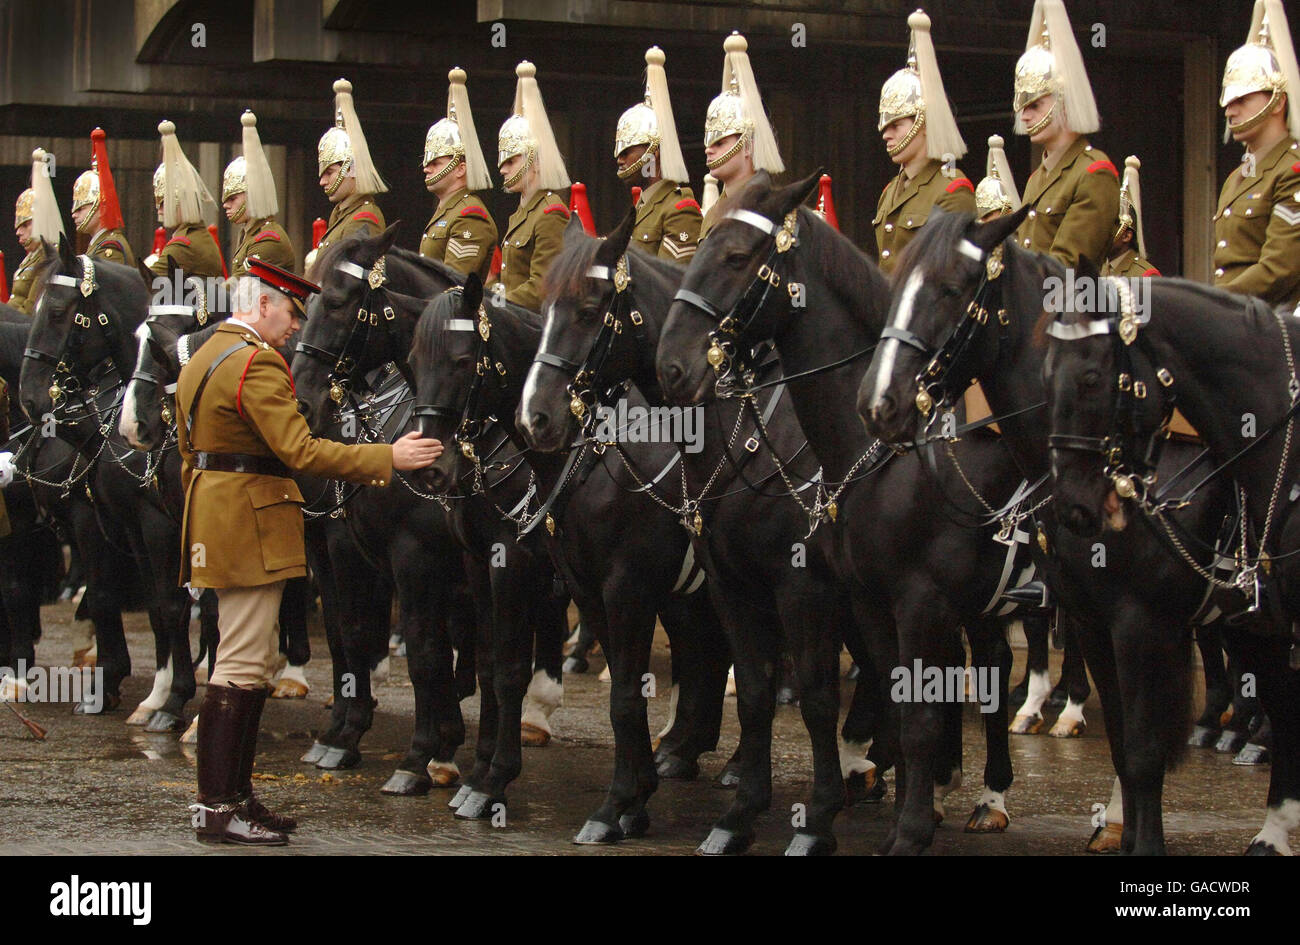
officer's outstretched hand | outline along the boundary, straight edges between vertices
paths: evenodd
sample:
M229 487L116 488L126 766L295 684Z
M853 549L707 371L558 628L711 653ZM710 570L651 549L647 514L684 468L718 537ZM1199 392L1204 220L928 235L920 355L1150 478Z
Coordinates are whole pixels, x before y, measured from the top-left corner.
M417 431L412 431L393 443L393 466L395 470L407 471L427 467L436 461L443 451L443 444L438 439L424 437Z

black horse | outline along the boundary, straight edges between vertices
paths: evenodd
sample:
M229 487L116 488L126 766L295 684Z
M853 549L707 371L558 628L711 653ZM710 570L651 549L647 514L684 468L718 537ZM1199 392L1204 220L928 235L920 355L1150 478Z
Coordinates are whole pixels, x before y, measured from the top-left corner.
M613 843L645 832L650 822L646 804L659 783L647 723L647 701L658 689L648 670L656 613L661 618L682 665L691 667L707 685L682 680L683 695L699 693L688 739L675 750L689 760L716 747L727 664L726 641L706 594L673 594L693 583L687 561L689 544L675 517L654 502L614 451L599 452L582 446L565 455L529 454L541 507L525 508L526 527L536 526L583 619L595 632L609 661L611 675L610 714L615 736L615 774L607 796L574 839L581 844ZM425 414L424 432L441 438L449 447L424 477L443 486L458 481L486 448L480 438L489 417L513 417L541 337L541 322L530 310L484 298L478 275L470 274L464 286L438 296L423 315L416 350L418 399ZM644 442L630 453L637 470L670 469L677 451L670 446ZM526 447L513 423L508 431L517 449ZM633 402L646 405L633 389Z
M1249 854L1289 853L1288 833L1300 824L1300 644L1295 632L1300 611L1300 515L1295 515L1295 423L1300 394L1295 355L1300 329L1291 312L1274 312L1261 302L1178 279L1102 281L1093 296L1066 310L1047 332L1052 338L1046 366L1051 417L1054 488L1062 522L1088 539L1146 541L1189 581L1213 579L1220 607L1233 616L1226 623L1223 637L1257 685L1259 699L1273 726L1274 748L1265 825L1246 849ZM1222 554L1237 565L1234 573L1217 572L1215 548L1174 513L1214 492L1237 494L1243 518L1228 534ZM1183 475L1166 476L1160 450L1175 403L1205 440L1208 459ZM1127 764L1150 764L1125 752ZM1157 663L1148 657L1143 664L1147 673ZM1130 727L1125 714L1125 749Z
M46 246L47 263L38 275L41 297L33 316L19 386L21 405L35 426L54 421L58 435L78 449L90 465L83 481L108 546L102 567L111 574L124 553L135 559L150 587L150 620L155 637L157 664L154 691L129 722L149 711L146 727L151 732L182 730L184 705L196 693L189 641L189 594L176 584L180 568L180 523L171 511L180 507L180 475L169 467L180 462L174 449L145 454L133 450L115 431L123 386L131 374L135 354L134 331L147 315L149 292L134 269L75 256L65 238L57 248ZM114 579L122 585L120 569Z
M715 402L693 410L699 421L694 442L679 444L685 489L693 504L679 509L698 559L706 565L709 591L734 653L742 738L737 754L741 778L736 799L700 847L701 853L740 853L753 842L755 817L771 803L771 730L780 661L786 646L796 657L801 711L814 748L813 799L787 853L827 853L834 850L833 819L846 800L841 774L859 796L869 788L875 773L865 749L884 709L869 657L859 646L848 595L822 558L806 554L807 515L784 489L771 451L776 448L787 475L797 482L796 493L811 497L818 471L782 386L776 386L755 409L761 428L741 401ZM531 369L516 420L530 446L548 452L562 451L585 430L594 437L595 409L611 406L597 397L629 379L655 404L663 403L653 365L661 325L685 272L682 266L627 249L635 217L631 213L604 241L588 237L574 220L565 232L565 247L550 268L545 341ZM839 651L845 636L865 674L859 677L844 751L836 749Z
M1000 615L1013 572L1019 571L1018 537L1009 529L1002 544L993 541L1002 524L998 515L970 515L976 494L1006 500L1022 479L1005 449L993 436L977 433L956 444L951 454L925 462L914 452L880 463L883 447L868 440L852 407L865 358L879 338L891 297L888 281L851 243L801 204L817 186L818 174L775 190L765 177L752 181L698 249L662 332L656 365L662 388L671 401L697 403L723 392L744 392L752 382L748 351L763 338L775 339L799 421L822 465L824 481L813 509L824 550L840 578L854 585L860 619L876 633L896 632L897 647L876 671L893 682L889 696L901 704L900 818L885 847L894 853L918 853L933 841L935 781L955 781L960 771L940 772L946 726L960 722L965 659L957 628L967 630L977 679L992 687L976 698L984 704L987 750L984 791L965 829L997 832L1008 825L1004 795L1012 780L1006 719L1006 697L1011 658Z

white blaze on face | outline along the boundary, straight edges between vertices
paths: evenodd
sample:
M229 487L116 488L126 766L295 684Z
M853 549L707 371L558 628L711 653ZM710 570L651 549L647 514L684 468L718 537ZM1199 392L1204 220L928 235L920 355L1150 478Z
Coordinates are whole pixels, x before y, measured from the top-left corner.
M520 410L524 432L530 436L534 435L532 423L532 399L537 395L539 383L539 373L542 365L535 361L527 374L522 396ZM540 352L549 352L552 335L555 329L555 307L553 303L547 308L543 331L538 350Z
M123 400L123 405L118 430L134 447L143 448L137 439L138 423L138 412L136 403L137 393L137 382L130 378ZM135 371L139 372L142 368L143 359L148 341L148 325L142 322L135 331L138 342L138 350Z
M879 406L890 383L900 344L896 338L887 338L882 343L881 352L882 356L878 366L870 407L873 411ZM910 273L905 283L890 326L899 330L905 330L911 319L916 296L924 281L921 271L914 268Z

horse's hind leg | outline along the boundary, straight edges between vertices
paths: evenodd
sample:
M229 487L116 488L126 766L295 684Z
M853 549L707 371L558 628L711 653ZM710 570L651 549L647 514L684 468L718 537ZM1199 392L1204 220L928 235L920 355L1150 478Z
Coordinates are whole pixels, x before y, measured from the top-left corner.
M1225 664L1221 629L1217 623L1197 627L1195 632L1197 647L1200 653L1205 685L1205 705L1203 711L1196 721L1189 742L1192 747L1210 748L1214 746L1222 731L1228 709L1232 702L1232 687Z
M1046 614L1030 613L1021 618L1027 644L1027 656L1026 679L1022 684L1027 688L1021 699L1010 728L1011 734L1039 734L1044 724L1042 709L1052 690L1049 672L1049 651L1050 619Z
M532 676L528 683L521 716L522 744L532 747L544 747L554 735L549 720L563 700L563 647L568 634L566 606L553 606L547 612L547 618L539 621L532 628L535 648ZM548 601L553 600L553 577L544 585L538 584L537 594ZM561 616L555 620L557 611ZM568 602L557 602L564 605Z
M984 724L986 740L986 760L983 792L965 826L965 832L1002 832L1008 827L1009 819L1004 797L1014 779L1009 748L1009 734L1006 722L1007 706L1007 684L1010 676L1012 656L1002 621L995 619L987 619L979 622L974 632L969 634L971 646L971 664L974 671L971 695L977 698Z
M716 749L719 737L730 651L724 630L709 594L697 592L686 597L672 597L662 609L659 616L670 638L674 671L673 685L677 693L672 727L664 736L657 754L657 770L661 779L692 780L699 774L698 756Z
M1287 668L1289 643L1287 639L1256 637L1243 642L1248 653L1249 668L1257 673L1260 701L1271 722L1273 733L1273 756L1265 823L1246 850L1247 855L1291 854L1289 835L1300 826L1300 673Z
M877 802L883 797L884 785L880 780L885 770L879 766L879 749L875 741L885 716L881 703L880 679L867 642L857 627L846 624L850 631L843 638L858 671L850 704L840 733L839 752L841 776L844 784L845 807L862 802Z
M1064 644L1064 650L1060 684L1066 689L1067 697L1066 705L1048 733L1054 737L1079 737L1086 731L1086 721L1083 714L1084 706L1091 692L1081 650L1071 627L1066 625L1061 627Z
M286 657L287 663L277 680L271 693L271 698L303 698L310 692L304 669L310 658L310 646L307 628L307 604L310 585L307 577L299 577L286 582L279 613L279 649Z

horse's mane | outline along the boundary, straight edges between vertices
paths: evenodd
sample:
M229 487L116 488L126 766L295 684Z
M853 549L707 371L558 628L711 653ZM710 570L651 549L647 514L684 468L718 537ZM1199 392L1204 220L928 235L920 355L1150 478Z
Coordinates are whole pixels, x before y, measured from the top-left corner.
M394 246L387 251L386 256L394 257L411 266L439 275L456 285L464 285L465 275L441 262L422 256L418 252ZM361 234L353 234L343 240L326 246L318 255L315 265L315 272L320 273L331 271L340 259L345 258L347 253L356 245L369 238Z

